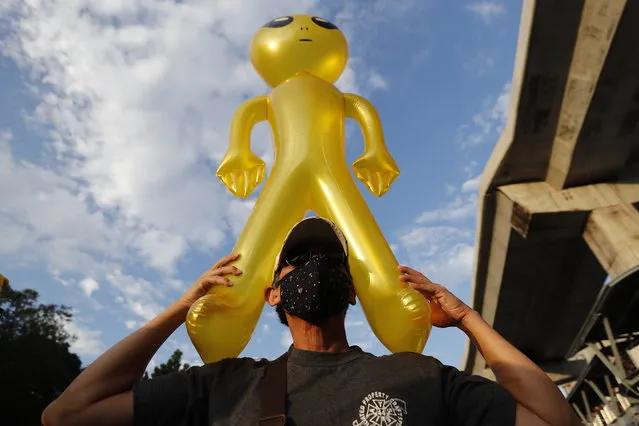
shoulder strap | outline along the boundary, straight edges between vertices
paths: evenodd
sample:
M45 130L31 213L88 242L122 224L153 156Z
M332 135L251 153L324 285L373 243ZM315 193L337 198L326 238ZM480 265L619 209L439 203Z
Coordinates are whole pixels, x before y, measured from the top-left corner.
M266 364L265 369L265 373L261 385L262 389L261 408L259 426L283 426L286 422L286 407L287 385L287 363L288 353L286 353L275 360Z

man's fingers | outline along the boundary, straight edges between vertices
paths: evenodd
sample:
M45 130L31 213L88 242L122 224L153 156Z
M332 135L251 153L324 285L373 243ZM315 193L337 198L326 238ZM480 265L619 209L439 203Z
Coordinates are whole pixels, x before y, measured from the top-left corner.
M216 285L221 285L229 287L233 285L232 281L225 277L217 275L211 275L204 277L201 281L201 285L204 290L207 290Z
M406 282L412 282L418 284L435 284L422 274L403 274L405 275L400 275L400 280Z
M219 268L211 270L209 274L207 275L234 275L238 276L242 274L242 271L238 268L234 266L224 266Z
M222 258L215 263L211 269L211 270L218 269L239 258L239 253L233 253L235 254L230 254Z
M422 275L420 272L414 269L407 266L401 265L397 267L398 268L400 272L410 275Z
M400 276L400 280L405 282L412 283L418 286L422 287L427 286L431 291L435 291L439 286L435 284L429 279L421 273L409 267L405 266L399 266L398 269L405 274Z
M420 283L410 282L409 280L409 285L413 288L419 291L425 292L433 295L439 290L439 286L435 284L429 283Z

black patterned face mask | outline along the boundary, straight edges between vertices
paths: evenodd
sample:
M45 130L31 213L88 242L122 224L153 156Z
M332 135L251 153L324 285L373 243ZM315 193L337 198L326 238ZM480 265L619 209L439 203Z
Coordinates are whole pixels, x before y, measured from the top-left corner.
M318 325L325 320L344 311L348 307L352 283L350 276L339 266L324 257L314 257L290 272L279 281L281 306L288 313L312 324Z

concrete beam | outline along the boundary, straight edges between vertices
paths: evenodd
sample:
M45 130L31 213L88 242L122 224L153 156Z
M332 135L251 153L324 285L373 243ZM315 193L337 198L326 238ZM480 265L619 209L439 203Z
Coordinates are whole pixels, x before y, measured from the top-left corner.
M478 200L477 245L471 305L505 337L538 363L567 355L566 341L578 332L607 274L582 236L590 213L599 208L620 204L639 204L635 182L639 183L639 143L639 55L633 55L639 45L639 1L605 0L576 0L546 1L524 0L512 82L509 110L504 130L482 174ZM480 372L487 366L474 346L468 341L463 369L469 372ZM555 148L559 128L574 125L574 147ZM573 96L589 77L592 84L592 93L581 91L583 103ZM569 161L560 174L548 180L552 155L557 168ZM596 75L587 76L593 68L580 70L578 65L588 68L597 55L600 62ZM585 36L595 38L605 52L584 44ZM611 188L599 183L622 179L629 184L616 184ZM519 199L517 190L525 188L530 193ZM527 186L507 187L524 182L536 182ZM614 23L614 27L603 25L601 19ZM581 106L583 111L567 111Z
M570 210L553 213L568 206L562 205L560 201L553 201L552 195L556 193L547 183L513 185L503 191L501 186L495 194L492 234L487 245L490 251L486 259L485 287L481 305L475 305L487 322L534 361L540 363L565 356L572 338L580 329L604 281L606 273L581 237L590 210L582 211L582 225L571 232L571 238L564 238L566 231L549 220L545 238L527 238L516 230L518 213L526 207L531 211L552 212L546 214L569 224L562 215L575 213ZM485 361L478 352L471 352L466 364L466 371L477 372L486 368ZM601 197L600 204L619 201L616 191L612 191L608 199ZM569 317L562 316L558 321L557 312L571 312ZM594 206L582 200L585 208L590 209ZM580 197L574 196L573 203L577 202ZM602 191L605 195L607 190L602 187ZM574 195L570 190L567 195Z
M551 2L547 1L523 0L518 38L511 87L510 102L505 127L481 177L478 203L477 246L472 294L472 304L483 316L484 298L489 294L486 290L487 272L497 195L495 189L500 185L518 182L544 180L560 109L564 86L567 78L582 11L583 0L566 0ZM471 372L480 357L474 345L467 341L463 369ZM488 301L489 306L495 301Z
M555 191L550 185L544 182L535 182L510 185L499 187L499 191L507 197L512 203L512 214L510 218L510 222L513 229L525 238L538 240L550 238L576 238L582 235L591 211L598 209L625 203L630 205L639 203L639 184L631 183L595 184Z
M500 291L505 268L511 232L510 220L514 203L502 193L496 192L494 204L495 210L493 218L494 226L490 235L485 235L491 239L484 246L491 248L488 257L489 261L484 264L486 271L484 286L480 305L478 306L476 300L474 308L479 311L486 322L493 326L499 300ZM467 360L464 369L470 373L485 370L485 361L475 347L468 340L466 350Z
M634 207L627 204L622 204L596 209L591 213L586 225L583 237L607 273L613 278L639 266L639 213Z
M585 0L584 6L567 83L562 103L561 110L551 154L546 180L550 185L557 189L563 189L572 165L573 157L585 118L590 107L591 101L618 25L626 4L626 0Z

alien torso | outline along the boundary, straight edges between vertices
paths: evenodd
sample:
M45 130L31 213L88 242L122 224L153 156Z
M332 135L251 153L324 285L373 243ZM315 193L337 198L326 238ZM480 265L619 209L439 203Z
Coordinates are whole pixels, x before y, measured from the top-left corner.
M310 165L316 165L318 161L311 161L313 157L319 156L327 158L326 165L345 165L344 132L345 121L344 100L342 93L333 85L309 74L291 78L274 88L269 97L269 120L272 126L280 163L290 166L292 162L298 163L308 161Z

